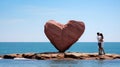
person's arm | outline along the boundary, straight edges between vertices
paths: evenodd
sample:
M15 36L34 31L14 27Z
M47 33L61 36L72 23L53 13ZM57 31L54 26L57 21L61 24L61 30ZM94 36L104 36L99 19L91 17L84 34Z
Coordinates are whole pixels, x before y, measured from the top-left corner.
M102 36L100 36L99 41L102 42L103 42L103 40Z

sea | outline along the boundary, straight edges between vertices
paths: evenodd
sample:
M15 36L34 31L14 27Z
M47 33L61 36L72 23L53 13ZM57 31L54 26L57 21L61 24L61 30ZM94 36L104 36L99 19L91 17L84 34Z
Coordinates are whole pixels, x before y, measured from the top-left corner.
M22 59L14 59L16 60L10 59L0 59L0 67L120 67L120 61L119 59L113 60L38 60ZM19 53L34 53L51 52L58 52L58 50L49 42L0 42L0 55L10 54ZM89 53L97 53L98 51L98 47L97 42L78 42L74 43L68 50L65 51L68 52L72 52ZM114 54L120 54L120 42L104 42L103 46L106 53L109 54L109 53Z

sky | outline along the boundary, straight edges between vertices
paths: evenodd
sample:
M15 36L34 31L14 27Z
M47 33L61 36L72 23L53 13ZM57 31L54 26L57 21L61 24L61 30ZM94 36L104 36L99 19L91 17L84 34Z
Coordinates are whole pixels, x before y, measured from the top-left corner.
M44 27L45 23L49 20L54 20L63 24L66 24L69 20L73 20L82 21L85 23L85 30L83 34L78 41L79 42L95 42L97 41L96 36L97 36L96 34L97 32L101 32L103 33L105 42L120 42L120 0L0 0L0 42L50 42L44 33Z

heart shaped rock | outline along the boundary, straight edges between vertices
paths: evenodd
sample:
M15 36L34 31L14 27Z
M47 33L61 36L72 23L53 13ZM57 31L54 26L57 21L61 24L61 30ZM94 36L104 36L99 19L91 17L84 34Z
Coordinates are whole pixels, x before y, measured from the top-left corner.
M53 20L49 20L45 25L44 27L45 27L44 31L46 35L50 41L54 46L58 51L59 49L59 52L64 52L71 46L80 38L83 33L85 29L85 26L83 22L81 21L70 20L67 24L64 25L57 22Z

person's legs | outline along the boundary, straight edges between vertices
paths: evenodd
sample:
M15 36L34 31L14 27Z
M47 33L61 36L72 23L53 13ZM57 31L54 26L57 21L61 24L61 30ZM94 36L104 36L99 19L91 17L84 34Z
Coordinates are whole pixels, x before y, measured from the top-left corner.
M102 47L103 43L101 43L101 49L103 54L105 54L104 48Z
M102 48L101 43L98 43L99 49L99 55L102 55L102 51L101 46Z
M105 53L105 52L102 46L102 51L104 55Z
M101 52L100 47L98 50L99 51L98 53L100 56Z

